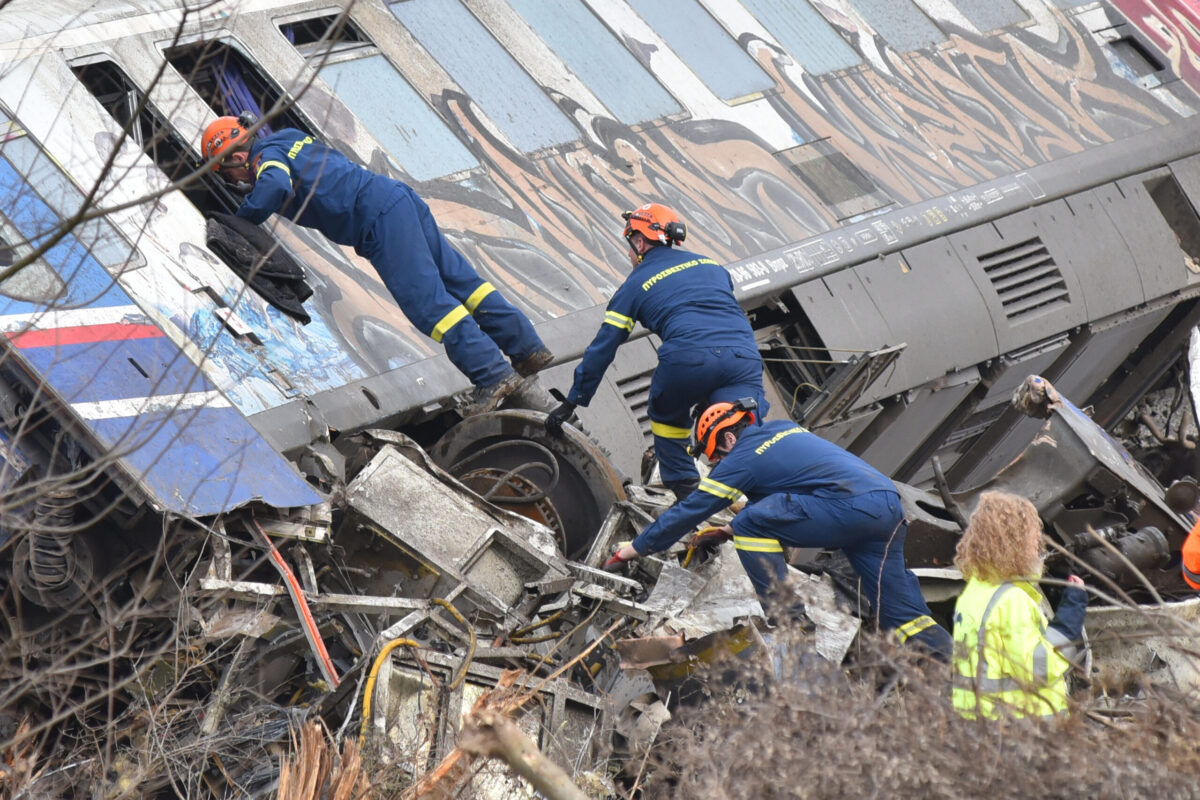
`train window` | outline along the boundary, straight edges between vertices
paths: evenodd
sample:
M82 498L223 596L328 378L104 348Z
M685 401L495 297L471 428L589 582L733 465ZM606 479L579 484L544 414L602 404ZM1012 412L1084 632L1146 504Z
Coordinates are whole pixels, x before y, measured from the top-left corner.
M8 191L28 195L35 193L50 212L21 226L22 235L33 242L57 228L62 220L76 215L85 198L84 194L19 126L0 115L0 140L3 144L2 156L24 185L6 187ZM81 246L103 265L112 268L136 268L144 265L144 259L117 231L107 220L99 217L80 223L71 232L72 246ZM10 218L14 215L3 209ZM0 192L0 197L10 196Z
M944 33L910 0L857 0L855 7L879 35L896 51L905 52L933 46L946 40Z
M670 95L645 68L582 2L550 3L540 0L509 0L510 4L559 57L621 122L634 124L672 115L682 110Z
M960 12L980 31L985 33L1023 22L1029 18L1028 14L1012 0L958 0L957 6Z
M168 61L218 115L236 116L243 112L249 112L260 118L269 113L270 119L261 129L264 135L268 135L275 129L287 127L299 129L310 135L315 135L315 128L308 123L270 77L232 45L217 40L169 49L165 54Z
M862 62L861 57L841 36L831 24L808 3L794 0L741 0L747 9L771 32L787 52L810 73L819 74L852 67Z
M427 103L347 16L342 13L280 25L281 31L316 68L337 95L412 178L422 181L478 167L478 161ZM378 102L384 96L389 102Z
M630 5L717 96L729 103L775 88L774 81L729 35L697 0L630 0Z
M841 221L885 208L892 203L892 199L828 140L819 140L775 153L778 157Z
M579 131L542 89L501 46L486 29L460 2L447 0L402 0L389 3L389 9L465 91L473 103L480 107L513 145L521 151L529 152L579 139Z
M111 61L99 61L72 66L78 79L123 128L129 126L130 136L172 181L180 180L194 170L199 161L198 155L166 122L164 117L134 84L117 64ZM215 174L209 173L181 188L182 193L198 208L229 213L236 209L239 202Z

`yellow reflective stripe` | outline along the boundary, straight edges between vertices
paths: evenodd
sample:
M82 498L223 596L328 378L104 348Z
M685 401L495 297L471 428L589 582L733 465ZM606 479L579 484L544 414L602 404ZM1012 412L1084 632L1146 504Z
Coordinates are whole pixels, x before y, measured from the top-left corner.
M903 642L936 624L934 620L928 615L922 615L896 628L895 632L900 641Z
M625 316L613 311L606 311L604 323L617 327L624 330L631 331L634 325L634 320L627 316Z
M738 489L729 486L704 476L700 481L699 490L730 501L736 501L741 493Z
M472 292L464 303L465 308L472 314L486 296L492 292L496 291L494 286L489 282L485 282Z
M255 175L256 179L261 176L263 171L271 167L277 167L282 169L288 175L290 183L290 167L284 163L279 161L272 160L264 162L260 165Z
M445 334L456 324L464 318L468 316L468 311L464 306L458 305L441 319L434 327L430 335L433 340L440 343Z
M783 548L778 540L770 538L762 538L734 536L733 540L735 549L748 552L783 553Z
M688 439L691 434L691 428L683 428L662 423L651 420L650 426L652 434L663 438L674 439Z

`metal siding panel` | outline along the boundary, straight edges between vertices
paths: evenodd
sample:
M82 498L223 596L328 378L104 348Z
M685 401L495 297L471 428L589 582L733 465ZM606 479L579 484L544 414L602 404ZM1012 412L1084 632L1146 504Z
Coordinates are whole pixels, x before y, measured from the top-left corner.
M855 7L870 24L894 50L903 52L930 47L946 40L946 36L922 11L909 0L856 0Z
M423 181L478 166L478 161L451 132L444 122L383 56L378 54L363 58L324 65L320 71L322 77L396 160L415 180ZM379 102L381 97L387 97L387 103Z
M857 272L849 269L793 287L792 291L833 360L842 360L884 347L902 342L903 338L892 332ZM909 388L915 384L909 378L905 360L902 355L891 374L866 396L877 396L881 392L888 394Z
M543 0L509 0L510 4L539 35L620 121L630 124L656 119L680 112L681 108L658 82L612 34L582 2L548 3Z
M1049 253L1059 267L1071 303L1067 306L1029 318L1010 320L992 281L986 273L980 258L1015 246L1026 239L1044 238L1042 228L1047 214L1070 214L1061 200L1012 214L993 223L982 225L952 234L948 237L959 254L963 264L979 288L984 301L991 311L999 352L1004 353L1036 343L1087 321L1087 315L1080 285L1069 264L1056 253Z
M696 0L628 0L631 6L720 99L730 100L774 88L775 83Z
M1135 178L1102 185L1093 190L1105 210L1104 223L1110 226L1121 238L1135 267L1145 298L1152 300L1174 292L1200 277L1189 272L1184 264L1184 256L1171 230L1147 193L1141 176Z
M818 74L853 67L863 62L860 56L841 36L826 19L807 2L792 0L742 0L742 4L771 32L789 54L810 73Z
M1060 265L1069 265L1072 272L1078 276L1088 320L1097 320L1143 302L1144 297L1142 285L1136 269L1129 269L1134 259L1104 210L1104 203L1098 194L1088 191L1065 198L1066 208L1055 202L1047 213L1042 227L1044 240Z
M903 412L893 420L886 430L858 455L886 475L892 475L909 459L913 452L958 405L979 381L977 372L973 379L967 382L942 388L938 387L920 389L909 400Z
M890 380L879 388L891 394L990 359L998 353L996 333L992 325L988 324L989 312L977 286L947 240L940 238L886 257L870 261L855 268L894 336L908 345L899 358L906 371L907 386L894 385ZM937 298L936 306L931 307L930 298Z
M527 152L578 139L580 134L542 89L500 45L476 18L456 0L405 0L390 4L391 11L446 70L517 148Z
M1005 27L1023 22L1029 19L1029 15L1011 0L958 0L957 7L971 22L980 32L987 33Z

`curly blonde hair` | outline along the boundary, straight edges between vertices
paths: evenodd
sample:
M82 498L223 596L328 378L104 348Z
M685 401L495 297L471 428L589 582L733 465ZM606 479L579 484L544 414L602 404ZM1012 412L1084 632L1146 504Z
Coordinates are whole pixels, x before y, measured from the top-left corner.
M1023 577L1037 577L1041 572L1043 554L1042 545L1042 524L1035 506L1026 499L1006 492L989 491L982 494L978 505L970 517L967 529L958 543L954 562L966 578L976 578L992 583Z

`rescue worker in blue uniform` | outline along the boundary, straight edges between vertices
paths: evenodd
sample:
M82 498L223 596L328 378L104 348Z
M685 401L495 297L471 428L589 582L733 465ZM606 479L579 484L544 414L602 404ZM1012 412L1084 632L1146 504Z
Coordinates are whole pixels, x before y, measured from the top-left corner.
M288 128L252 141L247 129L253 120L222 116L206 128L201 142L204 158L220 158L215 167L228 184L247 193L236 214L258 224L275 212L318 231L337 244L353 246L356 252L369 260L408 319L424 333L443 345L452 363L475 385L464 415L488 411L521 385L521 378L538 372L553 360L528 318L501 296L442 235L426 203L405 183L367 170L300 130Z
M673 248L684 241L687 229L672 209L654 202L623 214L632 272L609 301L603 324L584 354L565 402L550 413L545 425L552 435L561 435L562 425L579 406L588 406L616 352L638 321L661 339L657 366L651 382L648 411L662 483L682 499L700 482L696 465L686 450L691 432L691 407L746 396L754 397L763 416L768 411L762 383L763 366L749 321L734 297L731 277L714 259Z
M628 545L620 548L604 566L609 570L640 556L665 550L700 523L744 495L750 502L728 525L715 530L732 539L738 556L760 597L769 599L773 585L787 576L784 546L841 549L862 581L862 592L875 609L881 630L894 630L900 641L916 641L944 661L951 660L952 636L932 619L916 578L906 567L903 552L906 528L899 494L893 482L861 459L790 421L759 422L754 416L754 402L748 398L734 402L714 403L697 419L694 452L702 452L715 467L688 498L670 508Z

